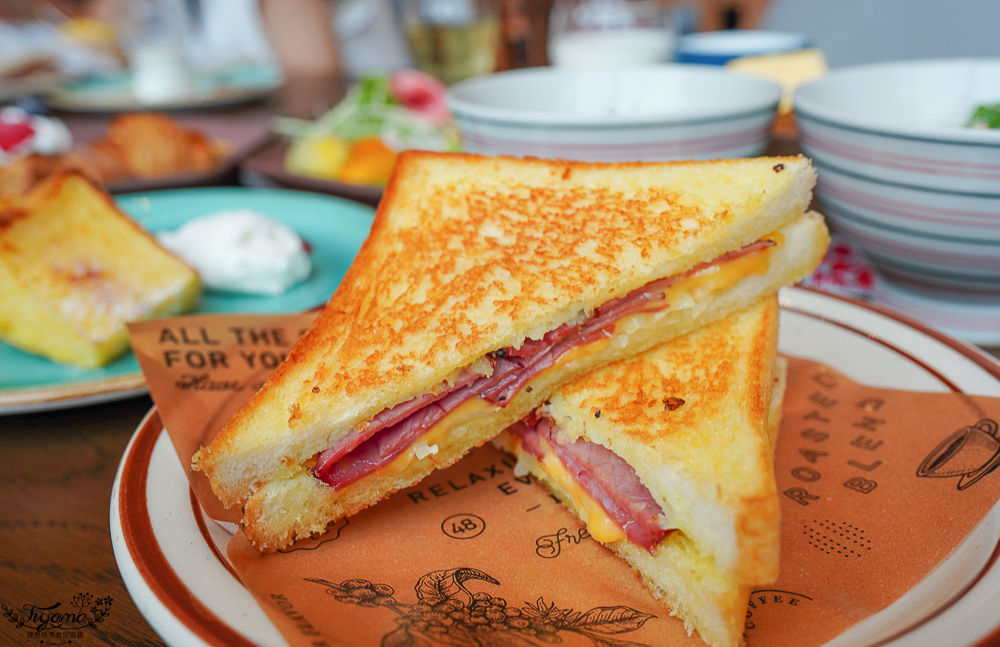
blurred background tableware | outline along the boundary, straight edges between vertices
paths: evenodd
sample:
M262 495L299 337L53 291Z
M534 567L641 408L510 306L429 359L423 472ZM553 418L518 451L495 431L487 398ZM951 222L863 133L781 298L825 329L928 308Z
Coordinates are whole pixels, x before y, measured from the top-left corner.
M811 38L804 33L763 30L750 30L736 29L686 34L680 37L678 41L675 58L676 62L716 65L723 65L736 58L797 51L808 48L811 44Z
M208 139L216 154L214 161L203 168L184 168L144 176L122 175L102 179L103 187L111 194L179 188L234 184L237 177L239 163L266 143L272 136L267 120L257 117L240 119L209 113L182 113L169 117L177 125L177 131L184 140L195 142L202 138ZM69 121L68 125L78 149L100 146L109 131L112 119L89 116ZM135 142L137 147L147 146L156 147L161 155L182 143L147 137Z
M169 102L177 97L190 94L194 91L192 71L184 51L185 43L190 41L188 7L180 0L130 0L122 5L118 26L131 70L131 90L137 101L151 104Z
M288 170L286 163L289 147L289 143L282 141L273 141L246 158L239 166L240 181L247 186L266 187L281 187L341 197L372 206L376 206L382 197L383 187L345 182L296 173Z
M1000 345L1000 129L972 127L969 122L978 107L1000 104L1000 59L933 59L843 67L798 88L793 97L802 151L813 159L819 171L817 195L825 215L835 230L862 249L879 272L874 294L880 301L961 338L984 345Z
M107 75L72 80L49 89L43 96L44 102L51 108L65 112L88 113L108 113L147 110L165 111L232 107L266 98L281 86L283 79L281 70L275 66L246 64L218 70L200 69L192 75L189 91L174 93L161 92L155 100L148 94L143 100L134 93L131 75L128 71Z
M82 2L65 4L53 1L6 0L0 3L0 101L22 98L43 90L51 84L86 75L112 72L121 68L121 55L114 43L114 30L108 22L84 16L83 7L88 4ZM27 81L42 81L37 86ZM12 79L20 82L12 85Z
M656 0L556 0L549 18L548 54L551 65L585 67L661 63L669 61L673 55L676 39L672 15L667 3Z
M48 53L35 53L20 51L16 48L6 48L0 44L0 103L12 101L41 92L65 80L65 76L58 69L55 56ZM0 25L0 43L3 42L4 30Z
M81 115L67 120L33 114L16 107L0 108L0 206L17 201L49 176L66 171L78 171L110 193L117 193L200 186L233 184L237 177L237 164L272 138L268 120L251 116L239 119L216 114L136 112L111 115Z
M500 22L497 4L492 0L403 0L400 6L405 33L411 52L418 67L447 85L467 78L492 72L496 69L498 51L500 44Z
M781 31L797 31L809 33L815 45L823 51L832 68L875 63L950 57L990 57L998 54L996 25L1000 23L1000 4L994 0L963 0L959 3L947 0L736 0L740 3L763 8L753 13L758 19L754 28Z
M710 66L665 64L608 68L551 67L506 71L461 82L449 88L448 103L458 124L464 149L474 153L548 157L594 161L621 161L744 157L762 154L767 147L781 92L779 84Z
M102 26L103 49L115 52L119 59L114 67L81 73L44 93L43 98L52 109L75 112L116 112L138 110L170 110L229 106L263 98L275 91L283 81L283 72L269 43L259 12L248 3L240 0L214 0L210 3L179 0L129 0L125 2L108 2L98 17L51 19L62 32L77 33L76 23Z

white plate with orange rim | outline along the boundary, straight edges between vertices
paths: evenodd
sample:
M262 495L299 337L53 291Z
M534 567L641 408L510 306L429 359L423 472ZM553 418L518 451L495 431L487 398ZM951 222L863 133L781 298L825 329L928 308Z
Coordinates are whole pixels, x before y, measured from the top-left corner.
M189 487L184 470L154 408L143 420L125 451L117 473L111 501L112 542L122 577L139 610L163 639L171 645L199 645L270 646L287 644L224 558L228 534L205 516ZM785 288L781 293L782 314L779 350L784 353L821 362L862 383L879 387L1000 397L1000 363L971 347L884 308L804 288ZM886 609L854 626L824 646L928 647L942 645L984 647L1000 642L1000 621L994 604L1000 594L1000 503L957 549L924 580Z

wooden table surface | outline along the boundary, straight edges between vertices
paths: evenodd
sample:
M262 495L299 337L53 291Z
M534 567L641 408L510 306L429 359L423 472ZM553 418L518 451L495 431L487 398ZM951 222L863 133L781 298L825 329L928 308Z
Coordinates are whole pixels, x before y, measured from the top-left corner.
M111 491L118 463L133 432L152 405L149 397L143 396L119 402L58 411L0 417L0 603L25 618L33 605L38 617L55 604L61 605L52 612L76 612L72 597L89 594L93 600L110 597L110 609L102 622L93 627L76 628L37 637L28 626L19 628L5 617L0 632L1 645L71 644L75 646L100 645L163 645L131 600L120 576L112 549L109 521Z

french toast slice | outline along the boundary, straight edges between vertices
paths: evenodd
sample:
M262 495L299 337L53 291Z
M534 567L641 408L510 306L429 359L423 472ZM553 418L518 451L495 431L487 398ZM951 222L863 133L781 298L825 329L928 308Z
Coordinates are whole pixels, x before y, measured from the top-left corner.
M198 273L158 245L150 234L117 208L110 196L76 171L52 174L18 202L0 212L0 339L14 346L59 362L86 368L102 367L128 350L127 322L184 313L195 305L202 291Z

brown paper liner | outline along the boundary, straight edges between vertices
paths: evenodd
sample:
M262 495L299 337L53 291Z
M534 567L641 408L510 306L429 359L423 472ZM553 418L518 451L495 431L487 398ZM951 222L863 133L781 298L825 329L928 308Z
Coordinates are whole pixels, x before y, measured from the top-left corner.
M261 556L238 531L226 551L235 571L291 645L543 645L559 640L566 645L700 645L662 603L653 598L628 566L587 535L578 521L531 479L514 476L510 457L486 445L449 468L359 514L337 522L326 535L277 554ZM954 550L1000 498L1000 478L993 473L1000 461L1000 399L949 393L921 393L866 387L827 367L800 358L789 358L789 383L775 461L782 514L782 571L777 583L757 587L748 604L745 637L748 645L820 645L889 605L913 587ZM202 475L189 470L190 458L249 396L311 320L313 316L220 316L216 314L131 325L132 343L160 414L199 501L212 518L238 522L239 512L222 508Z

